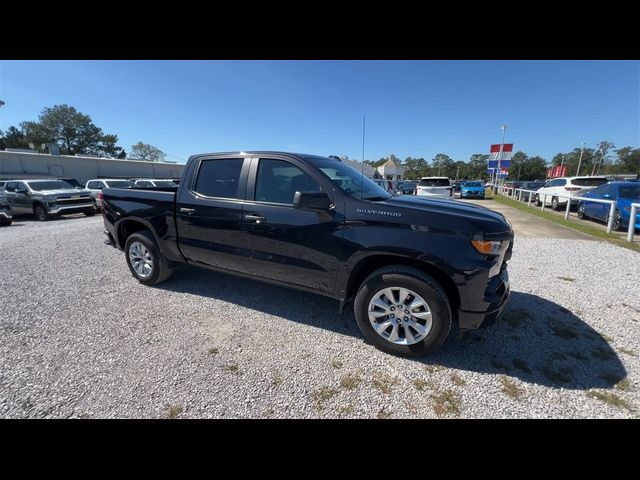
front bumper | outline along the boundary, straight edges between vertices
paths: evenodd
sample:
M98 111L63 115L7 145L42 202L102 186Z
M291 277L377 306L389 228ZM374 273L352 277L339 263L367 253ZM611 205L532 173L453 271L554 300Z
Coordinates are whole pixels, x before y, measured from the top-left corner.
M0 218L3 218L8 220L12 219L12 215L5 211L0 211Z
M76 204L66 206L62 205L55 205L49 208L47 213L51 214L78 213L90 208L96 208L93 202L88 203Z
M488 307L483 311L470 311L458 310L458 322L460 330L474 330L480 328L486 327L496 322L506 307L510 294L510 287L508 273L506 267L501 270L500 274L492 278L489 282L484 293L483 302Z
M482 198L486 195L485 194L484 192L477 191L463 191L462 193L461 191L461 196L465 198L472 198L470 197L477 198Z

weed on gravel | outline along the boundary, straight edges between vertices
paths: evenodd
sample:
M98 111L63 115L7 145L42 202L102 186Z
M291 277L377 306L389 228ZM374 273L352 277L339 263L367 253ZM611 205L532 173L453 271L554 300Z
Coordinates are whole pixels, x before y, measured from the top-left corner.
M607 404L615 407L621 409L625 409L631 412L632 408L629 402L614 393L610 392L593 390L586 393L589 394L588 395L601 401Z
M502 385L502 392L506 395L516 400L520 398L522 393L522 389L518 387L516 383L505 376L501 376L500 381Z
M352 390L358 387L362 381L362 379L358 373L349 373L342 376L340 380L340 384L343 389L348 390Z
M334 397L338 394L337 390L329 387L323 387L315 391L310 394L310 397L314 404L314 407L318 410L322 410L325 403Z
M433 409L436 414L440 416L445 415L457 415L460 413L461 401L459 395L452 390L448 389L430 396L434 402Z
M182 407L178 405L171 405L168 407L167 414L167 418L172 419L174 419L178 417L183 411L183 407Z

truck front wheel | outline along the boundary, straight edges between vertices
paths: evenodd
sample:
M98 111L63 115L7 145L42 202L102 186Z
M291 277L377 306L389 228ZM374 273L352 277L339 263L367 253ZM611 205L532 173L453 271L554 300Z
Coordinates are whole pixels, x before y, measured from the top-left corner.
M42 204L38 203L37 202L34 206L34 214L37 220L38 220L43 222L48 220L49 216L46 210Z
M400 265L383 267L374 272L365 279L357 293L354 304L354 313L359 327L367 339L378 348L389 353L406 356L426 355L433 352L442 345L447 338L451 329L452 317L451 308L446 294L435 279L419 269Z
M138 231L128 237L125 244L125 252L128 266L132 274L140 283L150 286L158 284L168 279L172 273L172 269L158 248L151 233L147 231Z

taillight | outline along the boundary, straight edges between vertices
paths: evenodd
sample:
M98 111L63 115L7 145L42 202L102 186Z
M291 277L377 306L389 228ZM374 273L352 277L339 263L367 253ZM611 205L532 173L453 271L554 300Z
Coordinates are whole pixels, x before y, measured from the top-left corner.
M103 197L103 193L101 190L98 194L98 198L101 202L103 200L104 196Z

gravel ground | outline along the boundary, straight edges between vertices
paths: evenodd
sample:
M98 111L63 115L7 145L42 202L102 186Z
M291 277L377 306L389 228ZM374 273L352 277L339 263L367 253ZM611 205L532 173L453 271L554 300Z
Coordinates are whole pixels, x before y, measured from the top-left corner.
M64 219L43 223L18 219L12 227L0 229L0 250L4 255L0 270L0 417L171 417L367 417L390 418L411 417L534 418L639 417L640 355L640 254L605 243L573 240L517 240L510 266L513 294L503 321L489 329L448 341L436 355L414 361L386 355L364 342L350 311L339 317L337 303L326 298L188 267L179 269L169 281L156 288L141 286L129 273L122 253L102 244L102 217Z

